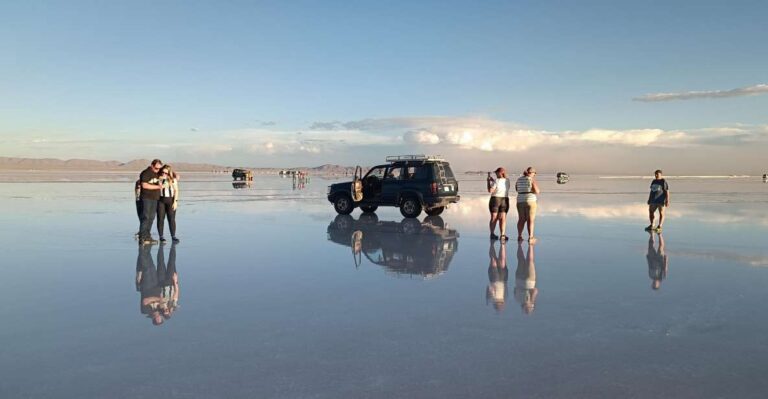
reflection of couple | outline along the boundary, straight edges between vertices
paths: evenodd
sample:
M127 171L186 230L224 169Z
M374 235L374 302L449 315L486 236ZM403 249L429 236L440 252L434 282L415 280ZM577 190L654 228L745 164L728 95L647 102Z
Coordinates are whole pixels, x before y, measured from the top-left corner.
M158 247L157 254L157 267L154 262L150 252L151 246L140 246L136 266L136 288L140 293L140 312L150 318L154 325L159 325L172 316L178 306L179 294L179 283L176 268L176 244L170 247L168 262L166 266L163 246Z
M529 244L525 254L523 250L523 243L518 241L517 256L517 268L515 272L515 280L514 297L520 303L522 310L525 314L533 313L538 292L536 285L536 276L534 250L534 245ZM488 303L492 302L495 309L500 312L504 309L507 295L508 270L506 260L506 247L502 242L497 253L492 241L489 250L489 266L488 271L489 283L486 292L486 299Z

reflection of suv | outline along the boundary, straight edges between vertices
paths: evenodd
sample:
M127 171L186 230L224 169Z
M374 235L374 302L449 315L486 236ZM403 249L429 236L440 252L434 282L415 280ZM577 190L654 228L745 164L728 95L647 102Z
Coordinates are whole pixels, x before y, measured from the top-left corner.
M398 206L403 216L411 218L417 217L423 209L430 216L440 215L448 204L459 202L458 184L448 162L436 156L412 155L386 157L388 164L376 166L370 169L366 175L352 182L339 183L328 186L328 199L339 214L349 214L358 206L364 212L373 212L380 206ZM359 187L359 192L355 192L355 186Z
M383 267L397 275L415 275L427 278L434 277L446 272L454 255L458 250L458 231L445 228L445 222L438 216L428 216L423 223L416 219L406 218L402 222L386 221L378 221L377 215L363 213L357 221L348 215L339 215L328 226L328 239L339 244L351 247L356 267L360 266L363 255L372 263Z

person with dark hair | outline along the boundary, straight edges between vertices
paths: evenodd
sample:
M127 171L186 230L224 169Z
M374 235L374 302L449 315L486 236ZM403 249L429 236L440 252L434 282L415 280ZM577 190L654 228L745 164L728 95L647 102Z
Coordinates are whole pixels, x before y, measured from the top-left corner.
M152 161L151 165L140 174L141 189L140 198L142 201L142 213L140 221L139 242L142 245L149 245L158 242L152 239L150 230L153 224L162 187L158 178L158 173L163 165L162 160L156 159Z
M516 181L518 221L517 225L518 235L517 242L524 241L522 236L524 227L527 226L530 243L535 243L537 239L534 234L537 205L537 195L541 193L535 178L537 171L532 167L528 167Z
M176 210L178 206L179 190L178 180L176 173L172 170L171 166L166 164L162 167L159 177L161 186L160 195L157 208L157 229L159 236L159 241L165 244L164 231L164 224L166 217L169 225L171 236L174 243L180 242L176 236Z
M509 208L509 200L508 195L511 184L504 168L500 167L495 170L496 179L489 182L488 192L491 194L489 201L490 221L489 223L490 235L491 240L499 239L503 242L507 241L506 230L506 218ZM496 237L495 232L496 223L499 227L500 235Z
M649 215L650 225L645 228L646 231L654 231L661 232L665 216L665 208L669 207L670 201L670 196L668 183L666 181L663 177L663 172L657 169L654 173L654 179L651 183L650 192L647 203L649 206ZM655 213L658 209L659 215L659 221L656 228L653 227L655 217Z

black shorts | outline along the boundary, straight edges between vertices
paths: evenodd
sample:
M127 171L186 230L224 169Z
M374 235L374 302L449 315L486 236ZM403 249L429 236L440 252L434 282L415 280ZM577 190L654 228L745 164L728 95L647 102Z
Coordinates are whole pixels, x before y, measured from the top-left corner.
M508 213L509 209L509 197L491 197L489 201L489 208L490 212L495 213Z

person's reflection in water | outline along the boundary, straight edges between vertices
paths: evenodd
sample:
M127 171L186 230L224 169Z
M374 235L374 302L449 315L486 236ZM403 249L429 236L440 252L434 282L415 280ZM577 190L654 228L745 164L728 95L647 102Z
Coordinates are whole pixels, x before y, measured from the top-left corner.
M170 250L168 264L166 265L163 245L158 247L156 267L150 252L151 246L140 247L136 268L136 287L140 294L140 312L150 318L154 325L161 325L166 320L170 318L178 306L179 292L178 274L176 270L176 244L172 244Z
M523 242L518 242L517 255L517 268L515 274L515 280L514 297L521 305L522 311L526 314L530 314L534 312L535 308L535 304L538 294L538 290L536 287L536 276L534 250L534 244L528 243L527 254L523 254Z
M506 247L505 243L501 243L497 254L494 245L494 241L491 241L489 249L489 262L488 273L489 283L486 292L486 303L493 303L494 308L498 313L504 310L507 294L508 271L506 257Z
M648 265L648 270L649 276L652 281L651 286L653 290L660 290L662 280L666 278L668 270L668 258L665 252L665 244L663 236L661 233L657 234L658 238L658 249L655 248L654 232L649 232L648 248L646 257Z

